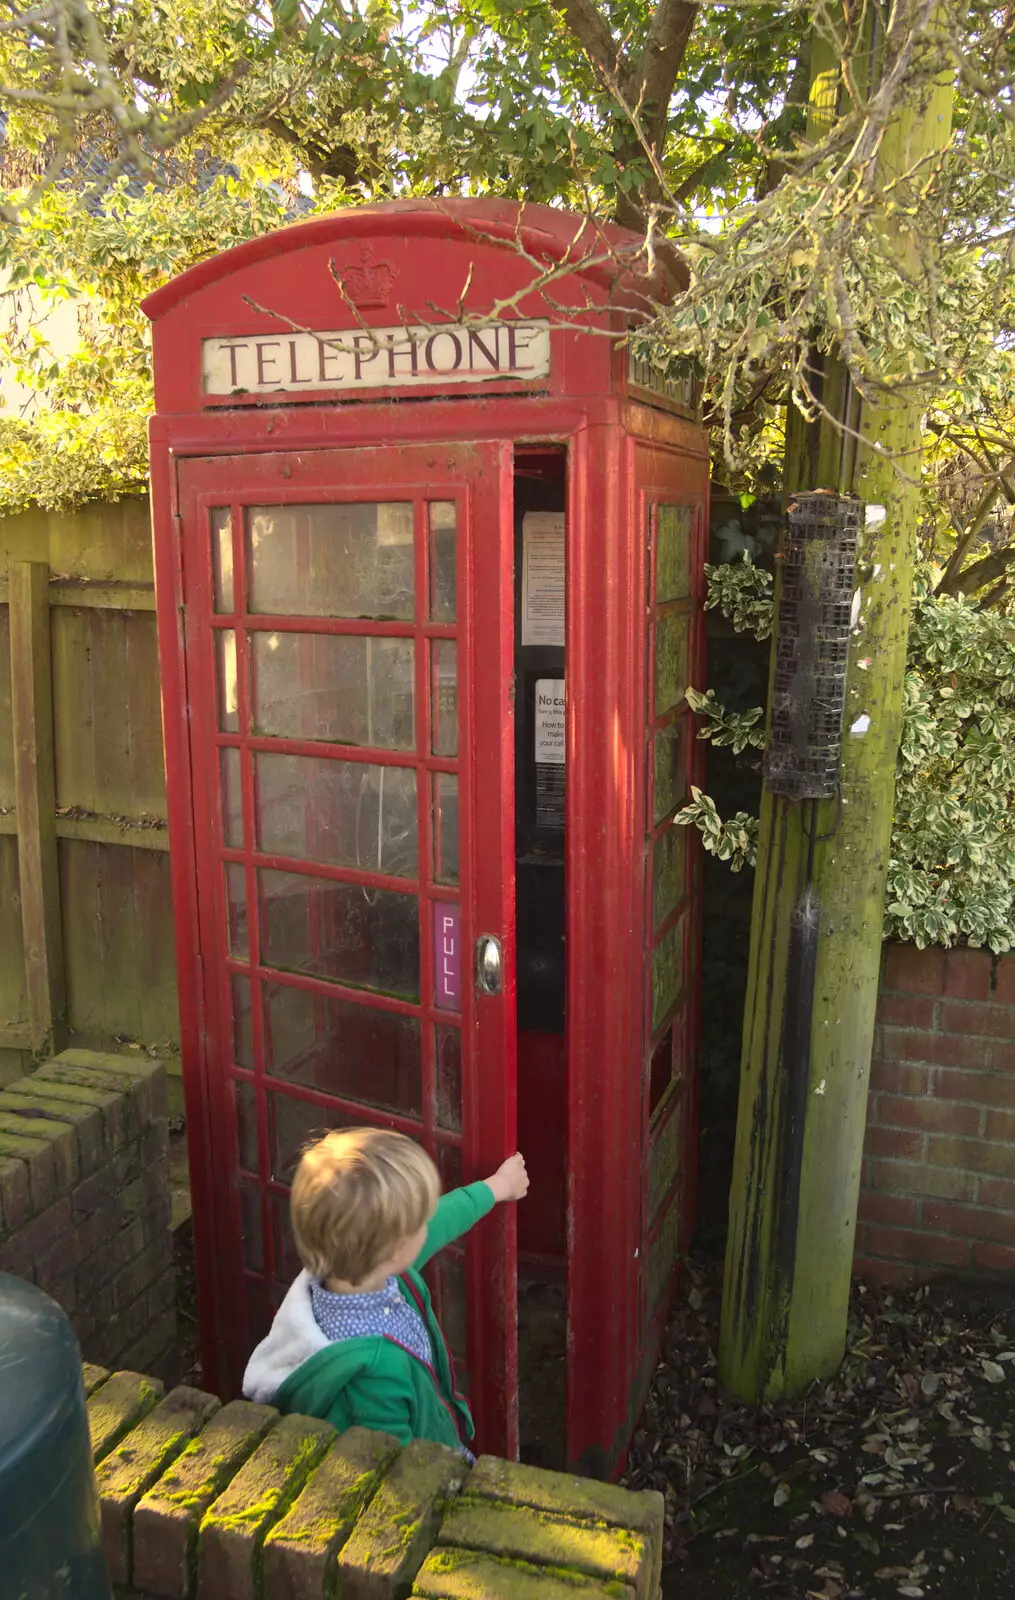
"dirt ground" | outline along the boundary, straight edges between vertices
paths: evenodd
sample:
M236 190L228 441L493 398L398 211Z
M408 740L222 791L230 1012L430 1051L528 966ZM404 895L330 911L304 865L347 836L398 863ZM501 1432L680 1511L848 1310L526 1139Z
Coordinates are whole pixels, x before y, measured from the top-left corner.
M664 1600L731 1600L767 1596L775 1600L889 1600L895 1596L965 1600L1007 1600L1015 1593L1015 1459L1012 1452L1015 1375L1015 1287L950 1281L904 1292L858 1285L853 1294L847 1357L835 1379L796 1403L749 1409L721 1392L715 1367L720 1278L715 1264L691 1263L683 1284L627 1474L629 1486L660 1488L668 1501Z

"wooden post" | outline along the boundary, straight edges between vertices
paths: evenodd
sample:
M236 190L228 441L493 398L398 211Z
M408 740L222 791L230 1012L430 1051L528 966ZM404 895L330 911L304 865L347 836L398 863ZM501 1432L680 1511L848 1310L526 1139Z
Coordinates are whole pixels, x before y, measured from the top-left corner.
M765 793L762 803L720 1344L719 1376L736 1394L752 1402L802 1394L813 1381L834 1374L843 1356L881 951L881 939L916 541L921 406L912 396L889 393L861 418L867 443L856 452L827 423L806 439L788 428L787 487L851 490L885 513L870 524L861 540L858 576L860 630L850 642L840 808L831 800L818 806L812 882L820 915L806 1082L789 1085L792 1018L787 1009L792 917L807 870L804 807ZM905 109L885 130L879 161L882 190L948 140L952 87L944 81L919 109ZM817 39L811 91L815 120L828 113L829 47ZM845 422L850 390L841 362L826 366L825 403ZM907 269L907 241L894 232L902 271ZM891 461L900 459L910 478L899 477ZM791 1106L793 1091L799 1092L802 1117Z
M31 1049L38 1056L60 1047L66 1012L65 982L57 849L48 564L13 560L9 568L9 602L12 712L19 875Z

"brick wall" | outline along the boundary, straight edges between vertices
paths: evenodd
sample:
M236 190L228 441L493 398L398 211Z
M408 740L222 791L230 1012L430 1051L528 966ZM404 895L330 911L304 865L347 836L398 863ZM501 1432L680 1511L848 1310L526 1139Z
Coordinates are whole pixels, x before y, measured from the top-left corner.
M918 950L912 946L889 946L883 971L871 1081L856 1250L856 1272L888 1281L902 1281L945 1271L1015 1271L1015 953L997 958L982 950Z
M418 1441L403 1450L388 1436L356 1428L340 1437L325 1423L237 1400L223 1406L211 1396L183 1386L164 1396L159 1382L132 1373L84 1369L105 1551L118 1600L325 1600L338 1594L347 1600L548 1600L653 1600L659 1592L664 1507L662 1497L483 1457L470 1469L461 1454Z
M172 1255L164 1066L139 1055L107 1055L69 1049L0 1092L0 1270L31 1280L56 1300L70 1317L87 1360L161 1371L171 1362L175 1335L175 1289Z

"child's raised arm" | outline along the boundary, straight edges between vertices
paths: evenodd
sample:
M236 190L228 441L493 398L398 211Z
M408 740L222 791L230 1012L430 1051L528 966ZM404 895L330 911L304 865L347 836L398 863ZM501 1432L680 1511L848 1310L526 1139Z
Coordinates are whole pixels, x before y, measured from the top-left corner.
M441 1197L428 1227L425 1245L413 1265L420 1269L443 1247L469 1230L499 1202L520 1200L527 1193L529 1181L523 1156L518 1152L505 1161L489 1179L453 1191Z
M516 1152L504 1162L492 1176L485 1181L493 1193L496 1202L517 1201L525 1197L529 1187L529 1181L524 1158L520 1152Z

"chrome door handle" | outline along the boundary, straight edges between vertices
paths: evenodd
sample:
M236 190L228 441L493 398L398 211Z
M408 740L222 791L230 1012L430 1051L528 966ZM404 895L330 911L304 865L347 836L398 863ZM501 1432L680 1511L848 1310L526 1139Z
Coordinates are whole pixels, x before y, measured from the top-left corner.
M477 986L480 993L491 996L500 995L503 984L503 964L501 943L495 936L486 934L479 937L476 948L476 964Z

